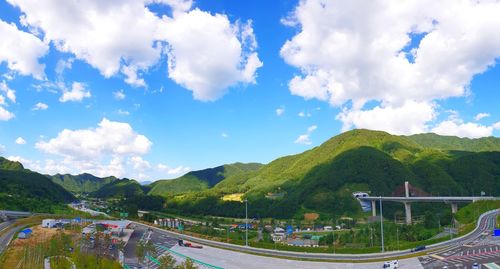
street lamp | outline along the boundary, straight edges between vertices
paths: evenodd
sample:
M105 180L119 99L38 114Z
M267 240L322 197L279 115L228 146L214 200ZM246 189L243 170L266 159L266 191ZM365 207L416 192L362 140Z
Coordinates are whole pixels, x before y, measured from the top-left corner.
M384 242L383 225L383 217L382 202L382 198L383 197L379 196L379 200L380 214L381 231L381 251L384 252Z
M244 200L245 204L245 225L246 223L245 228L245 246L248 246L248 200L246 199Z

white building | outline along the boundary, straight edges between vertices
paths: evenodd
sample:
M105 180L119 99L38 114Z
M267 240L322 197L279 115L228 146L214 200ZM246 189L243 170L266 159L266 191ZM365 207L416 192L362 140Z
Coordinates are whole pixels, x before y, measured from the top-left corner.
M55 227L57 222L56 221L55 219L43 219L42 222L42 228L53 228Z

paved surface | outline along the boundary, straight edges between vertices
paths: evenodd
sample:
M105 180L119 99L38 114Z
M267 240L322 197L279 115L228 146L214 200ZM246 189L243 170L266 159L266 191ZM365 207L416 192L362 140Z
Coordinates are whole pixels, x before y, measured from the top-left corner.
M480 223L480 229L477 231L470 237L459 244L455 244L444 249L432 252L429 256L420 257L419 259L425 269L440 268L447 266L451 269L456 268L464 269L467 268L472 268L472 264L476 262L483 265L481 268L486 268L495 269L500 268L500 238L491 236L495 221L495 215L488 215Z
M292 260L253 255L245 253L237 252L206 246L202 249L186 248L187 247L174 246L172 250L198 260L227 269L252 268L266 269L285 268L301 268L305 269L309 268L314 269L352 269L369 269L382 268L383 262L359 263L343 263L321 262L316 262ZM417 258L399 260L400 265L400 269L416 269L423 268Z
M265 255L284 258L295 258L321 260L334 260L338 261L342 260L349 261L368 261L376 259L385 259L390 260L410 253L410 250L397 251L380 253L362 254L342 254L320 253L310 253L300 252L282 251L242 246L192 237L152 227L153 230L174 238L180 238L204 245L216 247L220 247L237 251L241 251L249 253ZM493 226L496 215L500 214L500 210L495 210L483 214L478 221L476 230L467 235L462 237L428 246L427 247L427 251L432 251L439 250L446 247L454 247L463 245L473 241L480 237L483 232L491 230L492 225ZM137 226L148 227L142 224L136 223Z
M124 263L130 267L131 268L139 268L139 262L136 256L135 251L136 246L139 241L144 235L146 231L146 229L140 226L135 229L130 238L127 244L124 249Z
M23 226L8 227L6 227L14 222L12 221L8 221L9 224L1 223L3 224L0 230L4 232L0 237L0 255L8 246L8 245L17 231L19 231L22 227Z

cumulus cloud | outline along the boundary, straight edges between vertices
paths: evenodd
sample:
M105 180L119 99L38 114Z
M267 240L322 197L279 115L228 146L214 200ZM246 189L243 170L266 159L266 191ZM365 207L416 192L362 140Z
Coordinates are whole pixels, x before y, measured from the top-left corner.
M123 90L121 88L120 90L113 92L113 97L117 100L121 100L125 99L126 96Z
M44 103L40 102L39 102L31 109L34 110L46 110L48 109L48 105Z
M492 116L488 113L478 113L474 118L475 121L478 121L484 118Z
M493 131L500 129L500 122L495 123L490 125L483 125L476 122L464 122L456 111L449 111L450 113L448 119L443 121L439 123L431 129L431 132L442 135L449 135L461 137L475 138L491 136L493 135ZM478 116L482 115L490 115L486 113L481 113L477 115L475 120L478 121Z
M300 2L292 13L282 21L287 25L298 28L299 32L282 46L280 53L285 62L299 69L301 73L290 80L289 87L291 93L309 99L318 99L343 109L337 117L347 126L358 127L378 126L367 122L368 117L384 124L376 128L401 133L411 133L430 130L426 127L435 117L434 102L451 97L467 96L473 76L484 72L495 64L495 59L500 56L500 40L495 33L500 26L500 3L489 1L409 1L394 3L383 1L347 1L305 0ZM390 111L406 112L413 110L418 103L425 111L419 114L419 118L409 113L408 123L412 127L396 127L404 117L388 115ZM379 104L374 108L365 108L368 101L374 101ZM384 122L377 115L389 116Z
M294 142L294 143L307 145L311 145L312 143L311 138L310 140L310 136L317 128L317 126L315 125L313 125L308 128L306 133L299 136Z
M173 168L161 163L160 162L157 166L157 169L167 174L169 178L170 177L175 176L179 176L184 174L190 171L190 169L189 167L181 166L173 167Z
M2 37L0 40L0 63L6 62L9 69L18 72L23 75L31 75L37 79L41 79L45 78L45 72L44 74L45 65L39 63L39 59L47 53L49 48L48 45L35 36L30 33L20 31L15 24L10 24L1 20L0 21L0 36Z
M4 80L0 83L0 120L5 121L7 121L11 119L15 116L12 112L8 111L4 106L8 106L7 101L8 100L13 103L17 102L16 101L16 96L15 91L10 88L9 87Z
M428 123L436 118L436 112L433 104L425 102L417 102L409 101L401 106L394 106L390 105L384 106L377 106L372 109L368 110L344 109L336 118L343 122L342 130L346 131L354 127L386 131L395 134L412 134L426 132L428 129Z
M86 88L84 84L79 82L73 82L70 90L64 89L63 88L63 93L61 97L59 99L60 102L77 101L77 102L81 101L85 98L89 98L91 97L91 93Z
M23 145L26 144L26 140L24 138L20 137L18 137L15 141L15 143L19 145Z
M311 113L307 112L309 113L306 113L302 111L298 113L298 116L301 117L311 117Z
M235 85L239 82L246 83L255 83L256 70L263 65L255 52L257 45L250 21L243 24L239 23L232 24L226 15L214 14L195 9L186 13L179 14L172 18L166 20L165 36L169 46L168 53L168 65L169 77L182 86L192 91L195 99L205 101L215 100L224 95L228 87Z
M147 86L143 76L150 68L158 63L164 53L168 54L168 76L179 84L193 92L194 98L205 101L220 98L228 88L239 83L255 83L256 71L262 64L256 52L257 44L250 21L243 23L239 21L230 22L226 15L214 14L197 9L191 10L192 0L149 0L137 1L133 0L115 1L67 1L63 3L53 0L41 2L32 0L7 0L10 4L20 9L23 13L21 22L35 32L43 34L44 40L52 42L59 51L71 53L78 59L86 62L100 71L102 75L108 78L119 73L125 77L125 82L133 86ZM172 16L158 16L147 7L154 3L171 6Z
M145 136L138 133L127 123L111 121L105 118L95 128L71 130L67 129L62 130L57 136L47 141L40 141L36 143L35 147L42 152L51 155L41 167L44 172L54 172L59 173L63 172L76 173L88 172L101 176L110 176L108 175L122 176L126 171L125 163L132 163L134 167L143 168L145 164L141 156L149 152L152 144L150 140Z
M277 108L275 111L277 116L282 116L285 112L285 108L283 107L279 107L281 108Z

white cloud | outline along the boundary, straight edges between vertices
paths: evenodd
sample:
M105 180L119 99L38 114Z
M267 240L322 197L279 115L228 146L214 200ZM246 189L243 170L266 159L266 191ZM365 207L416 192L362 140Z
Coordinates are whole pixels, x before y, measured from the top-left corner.
M132 156L129 160L135 170L143 171L151 168L151 164L147 161L142 158L143 157L137 156Z
M130 112L125 110L119 109L118 108L117 112L119 115L123 115L127 116L130 115Z
M394 106L390 105L384 106L377 106L369 110L344 109L337 117L343 124L342 130L345 131L350 129L354 126L358 128L363 128L375 130L383 130L395 134L409 134L422 133L428 131L428 122L434 120L436 116L434 105L426 102L415 102L409 101L400 106Z
M20 137L18 137L15 141L15 143L19 145L23 145L27 143L26 142L24 138Z
M157 165L157 169L165 173L170 177L175 176L179 176L184 174L190 171L190 168L188 167L183 166L179 166L172 168L164 164L160 163Z
M310 136L317 128L317 126L315 125L313 125L308 128L306 133L299 136L294 142L294 143L307 145L311 145L312 143L311 138L310 140Z
M119 72L125 76L125 82L133 86L147 86L142 75L162 59L162 53L168 54L168 63L169 77L179 84L193 92L195 98L199 100L214 100L222 96L230 86L240 83L255 83L256 71L262 64L256 52L257 45L250 20L246 23L231 23L226 15L209 13L197 9L191 10L192 0L169 0L79 1L67 1L63 3L53 0L41 2L32 0L8 0L8 2L22 11L22 23L34 31L42 33L46 42L52 42L59 51L71 53L78 59L85 61L98 70L107 78ZM173 11L171 17L164 15L160 18L146 6L152 3L169 5Z
M127 171L131 173L125 164L128 162L133 163L133 168L143 168L145 162L141 156L149 152L152 143L146 136L139 134L127 123L111 121L107 119L103 119L96 128L72 130L64 129L54 138L47 141L41 141L36 143L35 147L42 152L53 156L54 158L48 157L44 163L39 165L43 173L81 173L85 172L92 173L99 176L110 176L108 175L123 176Z
M166 20L165 36L169 46L168 55L168 65L169 77L182 86L192 91L195 99L206 101L216 100L226 93L227 88L240 82L245 83L255 83L256 70L263 65L255 51L257 46L250 21L244 24L238 23L232 25L226 15L214 14L195 9L189 12L180 14Z
M298 113L298 116L301 117L311 117L311 113L306 113L302 111Z
M0 120L3 121L7 121L15 117L15 115L9 111L4 108L5 107L0 106Z
M113 93L113 97L117 100L121 100L125 99L126 96L123 90L121 89L119 90L118 90L114 92Z
M15 91L8 87L8 86L5 81L2 81L0 84L0 92L1 92L5 93L6 97L12 102L14 103L16 102L16 98Z
M474 118L475 121L478 121L484 118L489 117L490 117L490 114L488 113L478 113Z
M360 127L373 126L377 129L407 133L426 131L426 126L433 120L436 113L432 104L438 100L454 97L466 96L470 90L470 83L474 75L483 73L495 64L495 59L500 56L500 38L496 33L500 25L500 3L491 1L426 1L419 0L391 3L384 1L345 1L301 0L293 13L282 21L287 25L298 28L299 32L282 46L280 54L287 63L298 68L302 74L293 77L289 83L290 93L309 99L318 99L344 109L337 118L344 121L344 126ZM390 115L390 111L403 113L414 109L417 103L425 110L416 115L407 112L410 127L397 127L405 117ZM365 103L375 101L379 103L375 108L366 108ZM376 119L379 124L368 123L367 118ZM388 115L383 121L378 114Z
M48 105L44 103L40 102L39 102L31 109L34 110L44 110L48 109Z
M229 136L227 133L223 132L222 134L221 132L221 137L224 138L228 138Z
M0 154L4 154L5 150L6 149L4 145L0 144Z
M63 94L59 99L60 102L77 101L81 101L85 98L89 98L92 96L91 95L90 91L86 90L86 88L84 84L79 82L73 82L72 85L71 90L63 90Z
M0 36L2 37L0 40L0 63L7 62L7 67L11 70L16 71L23 75L32 75L38 79L43 79L45 76L44 71L45 65L38 62L39 58L43 57L47 53L49 49L48 45L43 42L38 38L30 33L27 33L19 30L15 24L9 24L1 20L0 21Z
M459 121L447 120L442 122L441 122L431 130L433 132L437 134L444 135L448 135L461 137L476 138L483 137L492 136L494 128L496 129L494 125L488 126L483 125L473 122L465 122Z
M277 116L282 116L285 112L285 108L281 107L279 109L278 107L275 111Z

